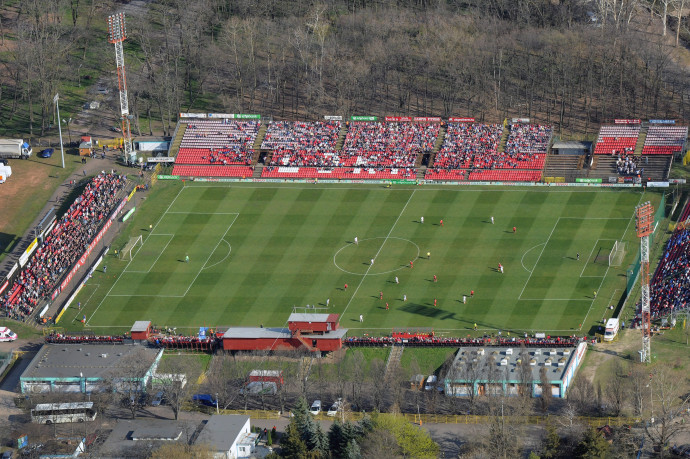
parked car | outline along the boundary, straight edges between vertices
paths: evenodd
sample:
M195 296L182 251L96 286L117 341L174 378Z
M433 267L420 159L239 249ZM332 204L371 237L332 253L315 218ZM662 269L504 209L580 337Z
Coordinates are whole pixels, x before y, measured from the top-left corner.
M192 396L192 400L200 404L207 406L216 407L217 405L217 400L213 398L213 396L209 394L195 394Z
M328 416L336 416L340 410L341 412L342 410L342 398L338 398L333 404L327 413Z
M427 391L433 390L435 387L437 383L437 376L433 375L431 375L427 378L426 383L424 389Z
M52 148L47 148L39 152L38 156L41 158L50 158L54 152L54 149Z
M154 396L151 403L152 406L157 406L161 405L163 399L163 395L164 395L163 391L158 391Z
M322 408L322 404L320 400L315 400L311 406L310 410L309 410L311 414L316 415L320 413Z
M17 339L17 335L8 328L6 327L0 327L0 342L9 342L14 341Z

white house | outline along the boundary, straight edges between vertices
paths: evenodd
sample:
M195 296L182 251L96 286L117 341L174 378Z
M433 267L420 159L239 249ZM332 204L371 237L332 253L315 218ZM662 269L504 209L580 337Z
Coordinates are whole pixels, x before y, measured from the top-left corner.
M234 459L247 458L253 453L258 434L254 434L250 432L250 420L249 416L237 415L213 415L203 428L195 442L197 444L201 444L208 445L214 454L214 458L219 459Z

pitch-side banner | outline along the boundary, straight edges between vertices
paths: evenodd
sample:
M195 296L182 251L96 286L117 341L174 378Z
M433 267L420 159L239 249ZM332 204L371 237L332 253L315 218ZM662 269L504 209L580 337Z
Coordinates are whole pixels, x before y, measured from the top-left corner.
M324 116L324 119L328 121L342 121L343 117L341 116L335 116L328 115Z
M207 118L207 114L203 113L180 113L179 116L181 118L203 118L203 119Z
M475 118L465 118L451 117L447 120L450 122L456 122L471 123L475 122Z
M147 157L146 160L147 162L152 163L175 162L175 157Z
M615 119L614 122L614 124L641 124L641 120L639 119Z
M391 122L408 122L412 121L412 117L391 116L390 116L386 116L384 121Z
M650 187L657 187L666 188L670 186L669 182L659 182L649 181L651 182L647 182L647 186Z
M428 123L440 122L442 118L438 117L415 117L412 119L416 122L430 122Z

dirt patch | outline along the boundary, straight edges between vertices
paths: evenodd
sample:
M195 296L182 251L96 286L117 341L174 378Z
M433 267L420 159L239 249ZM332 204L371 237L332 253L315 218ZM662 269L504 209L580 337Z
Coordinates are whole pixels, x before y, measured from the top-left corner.
M588 354L587 365L580 370L580 374L593 383L596 375L596 370L614 358L625 358L632 352L636 352L641 346L641 330L629 329L619 334L616 341L609 343L601 343L596 345L593 349L591 348Z

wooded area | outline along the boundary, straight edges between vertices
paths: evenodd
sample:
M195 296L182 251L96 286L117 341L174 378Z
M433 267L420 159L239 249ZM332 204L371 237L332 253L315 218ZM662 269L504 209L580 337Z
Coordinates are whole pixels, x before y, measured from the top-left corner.
M588 2L537 0L435 0L399 1L335 0L326 2L237 0L161 1L135 5L91 0L4 0L0 28L1 71L0 122L26 120L25 133L42 136L53 121L52 98L57 91L73 98L72 105L79 106L85 101L82 89L104 76L114 85L114 52L106 39L105 16L123 10L127 13L128 37L125 45L131 113L135 114L134 134L171 134L179 111L215 111L231 113L259 113L279 119L316 118L331 114L471 116L482 122L500 122L506 117L520 116L555 125L557 133L594 134L599 124L613 118L686 118L690 107L690 84L680 51L688 22L681 14L687 0L593 0ZM143 119L156 120L155 129Z

